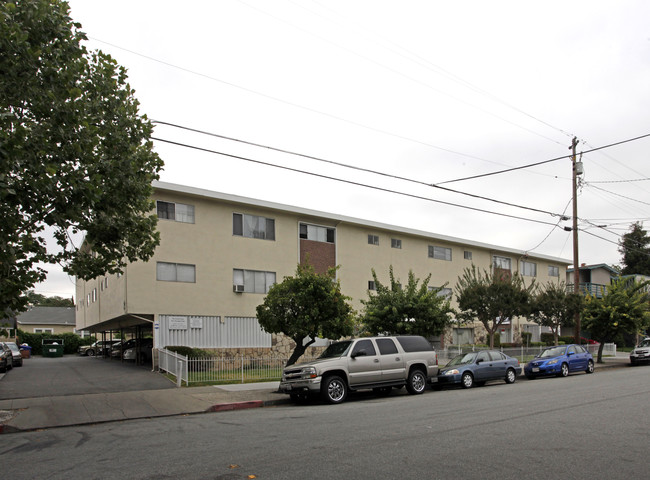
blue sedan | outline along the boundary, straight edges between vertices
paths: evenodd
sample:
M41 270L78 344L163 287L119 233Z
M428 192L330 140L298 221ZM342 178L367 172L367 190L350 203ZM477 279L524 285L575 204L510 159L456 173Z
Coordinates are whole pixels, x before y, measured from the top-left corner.
M568 376L570 372L574 372L583 371L587 373L593 373L594 369L594 363L592 355L581 345L562 345L549 348L545 350L531 361L526 364L524 371L527 378L533 379L539 376L556 375L562 377Z
M451 360L445 367L440 370L437 376L437 386L441 386L447 384L459 384L464 388L471 388L474 384L483 385L486 381L493 380L505 380L506 383L510 384L516 381L517 376L521 374L521 368L518 360L499 351L493 350L487 350L485 351L473 352L458 355Z

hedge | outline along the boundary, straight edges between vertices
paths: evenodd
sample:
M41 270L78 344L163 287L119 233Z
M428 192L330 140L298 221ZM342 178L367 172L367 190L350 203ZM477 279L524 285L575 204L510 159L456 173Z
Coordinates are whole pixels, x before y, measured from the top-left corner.
M95 337L87 337L83 338L76 334L72 333L55 334L49 333L29 333L22 330L18 329L17 342L19 345L25 343L32 348L31 353L33 355L42 355L42 341L45 339L62 339L64 346L64 354L76 354L80 345L89 345L95 341Z

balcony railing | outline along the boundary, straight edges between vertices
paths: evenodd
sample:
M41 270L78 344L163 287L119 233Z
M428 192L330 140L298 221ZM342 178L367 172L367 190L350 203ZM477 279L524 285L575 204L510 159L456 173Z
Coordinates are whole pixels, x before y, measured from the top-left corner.
M600 298L607 293L607 285L591 283L579 283L579 290L581 294L585 295L589 294L596 297ZM568 293L574 293L574 284L567 284L566 288Z

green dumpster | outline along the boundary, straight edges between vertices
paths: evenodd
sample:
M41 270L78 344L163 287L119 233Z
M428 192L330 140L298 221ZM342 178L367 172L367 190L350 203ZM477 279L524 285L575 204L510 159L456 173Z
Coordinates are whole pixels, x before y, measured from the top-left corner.
M64 350L64 339L42 339L42 353L43 357L62 357Z

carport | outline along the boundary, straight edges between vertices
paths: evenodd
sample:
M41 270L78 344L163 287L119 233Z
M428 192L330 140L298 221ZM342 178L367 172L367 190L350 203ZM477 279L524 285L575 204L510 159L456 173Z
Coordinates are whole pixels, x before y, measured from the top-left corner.
M83 330L94 334L98 339L105 340L121 340L124 342L129 339L136 339L136 356L135 365L142 365L149 362L142 361L141 349L143 344L143 339L153 337L153 315L122 315L86 328ZM152 369L155 369L155 355L152 354L156 349L152 349L151 362ZM119 361L123 363L123 351L120 349ZM110 354L106 358L113 360Z

